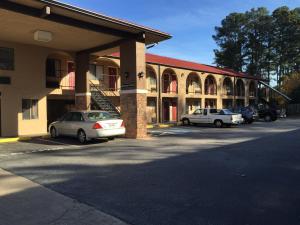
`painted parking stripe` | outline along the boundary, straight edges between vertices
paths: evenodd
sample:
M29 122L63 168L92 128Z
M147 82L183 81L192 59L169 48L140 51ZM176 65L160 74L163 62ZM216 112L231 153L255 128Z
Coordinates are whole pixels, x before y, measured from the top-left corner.
M37 138L37 140L38 140L51 143L59 145L62 145L74 148L82 148L82 146L69 144L63 142L50 140L49 139L45 139Z

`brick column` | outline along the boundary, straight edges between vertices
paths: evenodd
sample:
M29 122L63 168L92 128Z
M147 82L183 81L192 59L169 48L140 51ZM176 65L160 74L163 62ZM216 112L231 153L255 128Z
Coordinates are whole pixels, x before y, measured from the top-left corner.
M126 129L126 137L131 138L143 138L147 136L147 118L146 114L147 104L146 73L145 50L145 43L133 40L129 40L121 44L120 49L121 80L121 93L120 97L121 109L121 116L124 121Z
M75 103L76 109L81 110L88 110L90 109L91 101L91 97L89 81L88 77L89 67L89 54L77 54L76 56L76 60L75 81Z

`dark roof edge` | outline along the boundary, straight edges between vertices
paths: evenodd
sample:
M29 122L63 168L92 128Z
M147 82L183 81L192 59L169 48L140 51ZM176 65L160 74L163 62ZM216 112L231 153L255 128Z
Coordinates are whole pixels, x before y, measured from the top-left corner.
M127 21L108 16L98 13L87 10L68 4L53 0L37 0L40 2L51 5L59 7L65 9L75 12L83 14L94 18L101 19L106 21L124 26L151 33L165 38L168 39L172 38L172 35L169 34L161 31L140 25Z

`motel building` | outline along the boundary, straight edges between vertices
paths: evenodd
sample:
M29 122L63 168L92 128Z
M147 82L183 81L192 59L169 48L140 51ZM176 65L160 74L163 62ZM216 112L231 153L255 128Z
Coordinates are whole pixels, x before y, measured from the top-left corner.
M80 110L99 109L109 111L114 114L119 115L124 119L127 131L126 136L130 138L144 138L147 134L147 123L179 122L180 115L184 113L191 113L199 107L229 108L246 106L257 103L257 98L259 78L250 76L230 70L146 53L148 47L171 38L169 34L114 18L91 12L58 2L47 0L0 0L0 97L0 137L46 135L48 124L62 116L65 112L76 109Z

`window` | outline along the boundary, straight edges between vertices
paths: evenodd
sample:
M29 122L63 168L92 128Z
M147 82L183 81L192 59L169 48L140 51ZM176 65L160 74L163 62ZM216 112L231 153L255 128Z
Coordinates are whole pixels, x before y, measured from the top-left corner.
M90 113L87 113L87 116L88 120L92 121L107 120L112 119L113 117L110 113L106 112L94 112Z
M57 59L48 58L46 62L46 76L49 77L61 77L61 60Z
M197 109L194 113L195 115L202 114L202 109Z
M0 70L14 70L14 49L10 48L8 48L0 47Z
M72 121L72 113L68 113L64 115L62 119L62 121Z
M38 119L38 100L27 99L23 99L22 102L22 106L23 120L27 120Z
M94 80L103 80L104 78L104 67L102 66L97 65L93 64L90 64L89 67L89 79Z
M84 120L82 114L83 113L77 112L73 112L72 115L73 113L72 117L72 121L77 122L85 121Z

